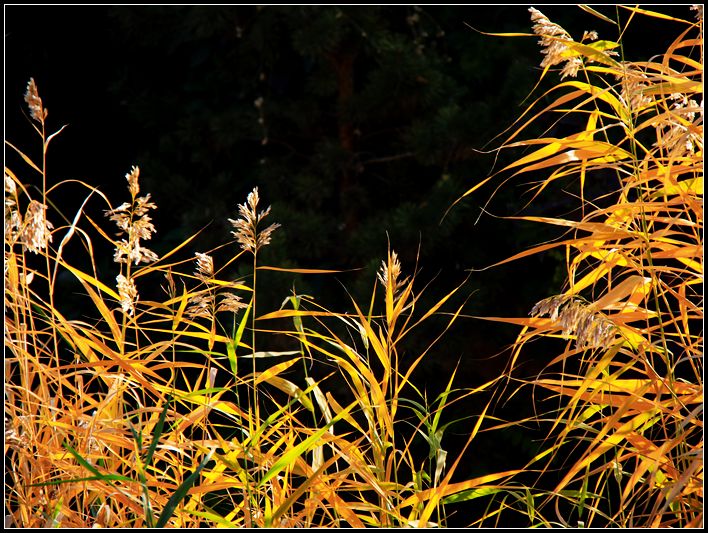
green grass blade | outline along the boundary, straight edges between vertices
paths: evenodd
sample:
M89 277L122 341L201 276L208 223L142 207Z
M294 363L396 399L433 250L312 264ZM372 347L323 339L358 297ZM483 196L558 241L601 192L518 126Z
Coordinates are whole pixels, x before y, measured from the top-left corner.
M280 457L258 483L257 488L261 487L297 458L307 451L313 445L323 436L335 422L346 416L353 406L358 404L354 402L335 416L330 422L306 439Z
M161 514L155 526L155 527L160 528L165 527L169 519L174 513L177 506L186 496L188 491L196 482L202 470L211 459L213 452L212 450L201 462L193 473L185 479L168 501Z
M170 404L173 396L169 395L161 413L158 421L155 427L150 445L144 461L146 467L150 465L153 456L160 438L162 434L167 413Z

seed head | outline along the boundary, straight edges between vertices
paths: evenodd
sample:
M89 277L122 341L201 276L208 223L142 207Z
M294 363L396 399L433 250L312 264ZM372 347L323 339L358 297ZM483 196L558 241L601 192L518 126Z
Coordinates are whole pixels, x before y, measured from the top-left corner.
M141 245L140 241L149 239L156 230L148 214L149 210L158 208L150 199L150 193L142 197L137 197L139 190L139 170L138 166L133 166L131 172L126 174L129 189L132 199L131 203L125 202L115 209L106 211L106 216L118 226L120 230L127 234L127 239L122 239L117 243L114 255L114 260L119 263L127 263L134 262L137 266L140 262L149 263L159 260L157 254Z
M568 50L567 41L573 41L571 36L560 26L552 22L539 11L532 7L528 9L531 14L531 20L535 23L532 28L534 33L542 38L539 43L543 48L541 52L545 56L540 66L544 68L566 62L561 72L561 80L568 76L575 77L582 64L580 58L576 56L569 57L565 55Z
M135 311L135 304L138 299L138 292L133 280L127 278L121 274L116 277L117 283L117 287L119 292L120 302L123 312L132 316Z
M21 234L21 239L24 245L24 249L36 253L47 247L48 243L52 241L51 229L53 229L53 225L47 220L46 215L47 206L37 201L32 200L29 205L22 225Z
M38 122L43 123L47 116L47 110L43 107L41 98L39 96L36 84L33 78L30 78L25 95L25 101L28 105L31 117Z
M214 272L213 259L210 255L202 253L196 252L195 254L197 262L197 269L195 273L196 277L204 281L214 276Z
M534 316L549 315L551 321L559 325L564 335L576 335L576 343L579 348L607 348L611 346L614 340L616 328L613 322L601 313L593 310L586 302L574 296L566 295L556 295L538 302L533 308L530 315Z
M247 304L241 301L241 297L240 297L233 293L224 293L221 298L221 302L216 312L225 311L236 313L241 309L247 308Z
M256 254L260 248L270 243L272 233L281 225L275 223L258 232L258 224L271 212L269 207L257 214L257 208L259 200L258 188L256 187L249 194L245 203L239 205L239 214L242 216L238 219L228 219L236 231L231 232L240 244L242 249Z
M393 288L394 298L409 279L407 278L399 279L402 271L400 262L395 251L391 251L389 254L388 261L383 261L377 276L380 283L386 288L390 282Z

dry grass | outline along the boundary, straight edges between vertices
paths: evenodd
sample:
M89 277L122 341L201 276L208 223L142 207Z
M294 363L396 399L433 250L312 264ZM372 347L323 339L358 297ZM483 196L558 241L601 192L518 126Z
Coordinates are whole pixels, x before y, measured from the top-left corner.
M232 220L235 254L219 267L210 253L188 251L193 236L160 257L144 244L157 233L149 214L157 207L148 194L141 195L138 166L126 174L129 199L116 207L98 190L82 182L64 182L48 187L44 160L38 164L8 143L41 178L42 187L30 187L11 170L6 168L5 240L6 450L7 468L6 509L14 526L121 527L379 526L444 525L451 507L444 499L510 476L510 472L461 482L452 480L462 455L450 458L444 448L444 408L465 395L485 392L493 382L472 391L454 390L452 375L446 390L431 402L411 382L411 374L435 342L418 353L401 352L411 331L442 309L454 291L429 309L415 309L420 296L393 251L382 264L377 284L366 307L352 301L352 313L337 313L320 308L313 299L295 294L286 298L283 308L259 315L256 308L256 273L280 269L258 264L258 253L279 225L260 226L270 209L259 212L257 188L239 208L239 219ZM59 214L47 208L56 189L69 187L86 191L86 198L72 219L59 224ZM69 274L81 286L82 319L68 317L56 286L59 274ZM29 82L27 102L45 157L52 137L45 134L46 113L35 83ZM100 240L114 249L114 273L99 275L94 254ZM230 265L250 259L254 274L247 280L228 279ZM293 350L275 352L255 346L269 346L273 338L286 338ZM430 453L422 459L411 451L415 441L427 442ZM485 411L475 415L468 446L485 420ZM90 202L101 202L105 220L91 218ZM162 287L162 299L153 297L150 287ZM347 390L327 389L338 380ZM458 308L440 335L456 321Z
M138 167L127 173L129 200L115 207L101 191L76 180L52 184L45 172L50 136L45 129L48 115L33 79L25 96L42 148L42 162L36 162L8 142L27 164L20 173L5 169L5 408L6 510L13 525L24 527L188 527L445 526L457 503L484 496L490 504L481 515L468 517L469 526L503 524L508 513L518 513L529 525L648 526L702 526L703 275L702 240L703 147L702 124L702 25L689 22L664 56L649 62L626 62L620 45L587 32L579 42L534 9L533 24L544 50L543 75L559 66L562 81L528 108L502 146L531 150L502 171L517 176L534 171L545 176L532 190L534 198L556 181L577 178L580 204L577 217L525 219L567 228L567 238L518 254L510 260L558 247L567 251L567 284L560 293L537 304L530 317L500 319L522 326L509 372L527 343L540 336L558 339L559 353L537 378L520 383L514 394L546 393L535 422L549 431L544 450L521 472L501 472L463 481L456 477L458 467L478 432L490 426L489 405L472 415L467 443L455 458L445 451L446 408L463 397L491 391L498 379L471 391L453 388L454 374L443 392L432 400L410 380L423 358L461 316L462 308L445 310L456 289L428 309L418 309L421 293L393 250L383 262L367 304L352 300L349 313L324 310L309 296L290 294L279 309L262 312L256 307L257 275L279 268L260 264L258 255L278 226L259 227L270 210L258 211L259 195L255 188L232 221L234 255L220 266L212 253L190 250L193 236L160 257L144 245L157 233L149 214L157 205L140 192ZM579 118L584 127L570 136L519 140L530 124L548 114ZM410 332L435 315L449 317L439 336L415 352L405 347ZM61 273L81 286L82 318L70 318L56 284ZM84 192L85 200L72 217L63 218L51 207L53 194L66 187ZM601 202L586 197L585 186L597 173L612 174L617 187ZM98 242L113 247L115 272L98 274L96 253ZM246 279L230 279L232 265L249 260L253 274ZM536 474L539 482L526 486L516 474ZM107 213L102 221L90 217L95 202ZM421 441L430 449L422 460L413 450ZM636 16L658 16L638 8L621 8Z
M577 180L579 205L576 218L521 217L526 220L567 228L566 238L515 255L509 261L555 248L565 249L568 277L563 292L536 304L530 318L500 319L523 326L515 347L513 364L527 344L538 337L558 338L559 352L536 379L522 383L517 393L525 393L529 386L547 391L536 420L551 433L543 452L527 466L542 472L536 487L509 486L521 501L508 507L528 516L532 525L643 527L701 527L703 519L703 101L702 10L697 21L677 21L685 27L663 56L640 62L625 60L621 43L600 40L587 45L573 41L570 35L532 8L533 31L542 38L544 78L552 66L562 64L561 81L533 103L516 124L502 148L526 148L528 153L501 171L516 177L532 171L545 177L530 188L534 199L558 180ZM551 114L584 127L567 136L518 140L530 124ZM613 176L617 187L600 198L587 198L585 185L604 176ZM624 8L629 17L667 17L641 8ZM626 28L608 19L623 34Z

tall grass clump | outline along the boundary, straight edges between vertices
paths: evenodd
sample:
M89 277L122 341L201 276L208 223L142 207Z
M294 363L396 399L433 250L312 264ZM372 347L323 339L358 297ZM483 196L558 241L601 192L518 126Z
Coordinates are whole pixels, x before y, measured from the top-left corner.
M530 308L530 317L501 319L522 326L511 363L511 376L520 382L515 394L534 394L536 414L532 419L549 434L540 453L526 466L526 474L537 472L535 483L516 481L507 485L502 504L505 512L521 513L530 525L585 527L702 527L703 517L703 8L695 5L696 21L682 20L646 9L618 6L615 20L589 8L582 8L617 29L618 41L599 40L596 32L586 32L579 41L536 9L530 8L534 34L542 45L542 79L559 71L560 80L531 104L510 130L502 149L525 149L524 155L500 171L510 179L530 175L541 178L531 185L532 202L560 183L579 199L577 211L565 216L526 216L521 219L563 228L565 237L517 254L512 260L558 248L566 252L565 286L549 289L550 296ZM637 62L625 57L622 36L639 17L652 17L682 29L663 55ZM540 374L530 379L515 378L516 361L531 342L542 337L554 339L558 348ZM522 140L525 133L542 119L553 123L544 136ZM564 136L553 135L557 122L575 130ZM496 173L466 192L471 193L495 177Z
M443 390L430 392L414 384L413 373L440 336L421 348L408 343L410 333L433 316L447 316L440 337L458 319L461 309L440 315L456 290L426 309L420 309L420 292L393 250L383 261L368 303L352 302L347 313L321 309L314 298L294 293L286 297L281 308L263 312L256 306L257 280L280 268L261 264L259 251L269 244L278 224L264 225L270 208L261 208L258 188L254 188L231 222L234 240L208 252L190 250L197 234L159 255L152 239L159 233L151 218L158 204L141 189L138 165L125 174L127 191L116 205L100 190L78 179L52 183L45 166L49 145L57 133L48 134L48 115L33 79L25 96L41 149L41 162L7 141L23 170L5 169L5 389L6 523L17 527L416 526L445 525L458 502L514 473L504 472L473 479L453 479L464 454L486 420L486 408L464 420L469 438L458 456L446 451L447 407L467 395L486 392L494 382L469 390L454 388L454 373ZM244 279L233 278L239 260L251 265L251 274ZM322 275L322 270L289 270L296 273ZM68 213L67 197L81 202ZM232 250L219 266L224 249Z

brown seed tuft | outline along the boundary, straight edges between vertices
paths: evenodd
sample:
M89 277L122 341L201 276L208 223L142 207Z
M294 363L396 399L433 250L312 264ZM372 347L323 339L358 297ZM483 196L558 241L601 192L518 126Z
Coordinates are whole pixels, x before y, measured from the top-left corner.
M48 243L52 241L51 229L53 229L53 225L47 220L46 215L47 206L37 201L32 200L29 205L22 225L20 238L24 245L24 249L36 253L47 247Z
M127 278L120 273L116 278L120 298L120 302L123 312L132 316L135 311L135 304L138 299L138 292L133 280Z
M43 124L47 116L47 110L43 107L41 98L39 96L36 84L33 78L30 78L24 98L29 108L31 117L35 120Z
M127 234L127 239L122 239L117 243L113 261L120 263L127 263L134 262L137 266L140 262L149 263L159 260L157 254L141 245L140 241L149 239L156 230L148 214L149 210L158 208L150 199L150 194L140 197L136 197L139 192L138 178L140 169L135 165L131 172L126 174L132 199L132 203L125 202L115 209L104 212L111 221L115 222L120 229Z
M138 182L139 174L139 167L133 166L130 173L126 173L126 178L129 184L129 190L133 199L135 199L139 193L139 180Z
M256 254L260 248L270 243L272 234L281 225L276 223L272 224L260 232L258 230L258 224L270 213L270 206L260 213L256 213L259 200L258 188L256 186L247 198L247 202L239 205L239 212L242 218L236 219L228 219L236 231L231 232L240 244L242 249Z
M236 313L241 309L245 309L248 305L241 301L241 297L237 296L236 294L230 293L224 293L221 298L221 301L218 307L216 312L225 311Z
M377 278L384 287L387 287L389 282L392 284L394 297L397 295L400 290L407 282L408 278L399 279L402 271L400 262L395 251L391 251L389 255L388 261L383 261L379 271L377 274Z
M195 253L197 264L197 269L195 273L196 277L204 281L212 277L214 273L213 259L210 255L202 253L197 252Z
M596 348L609 348L614 341L615 335L617 329L613 322L601 313L590 308L589 304L577 297L566 295L557 295L545 299L537 303L529 315L534 316L549 315L551 321L557 323L562 330L563 335L576 335L576 345L581 349Z
M552 22L539 11L532 7L528 9L531 14L531 20L535 23L532 28L535 34L541 36L539 43L543 48L541 52L545 56L540 66L544 68L556 65L565 62L561 72L561 80L568 76L576 78L578 70L582 67L582 62L580 58L576 56L569 57L567 53L569 49L566 43L573 40L571 36L560 26Z
M194 296L195 297L190 298L190 304L185 311L187 315L194 317L212 318L214 314L214 295L210 290L208 292Z

